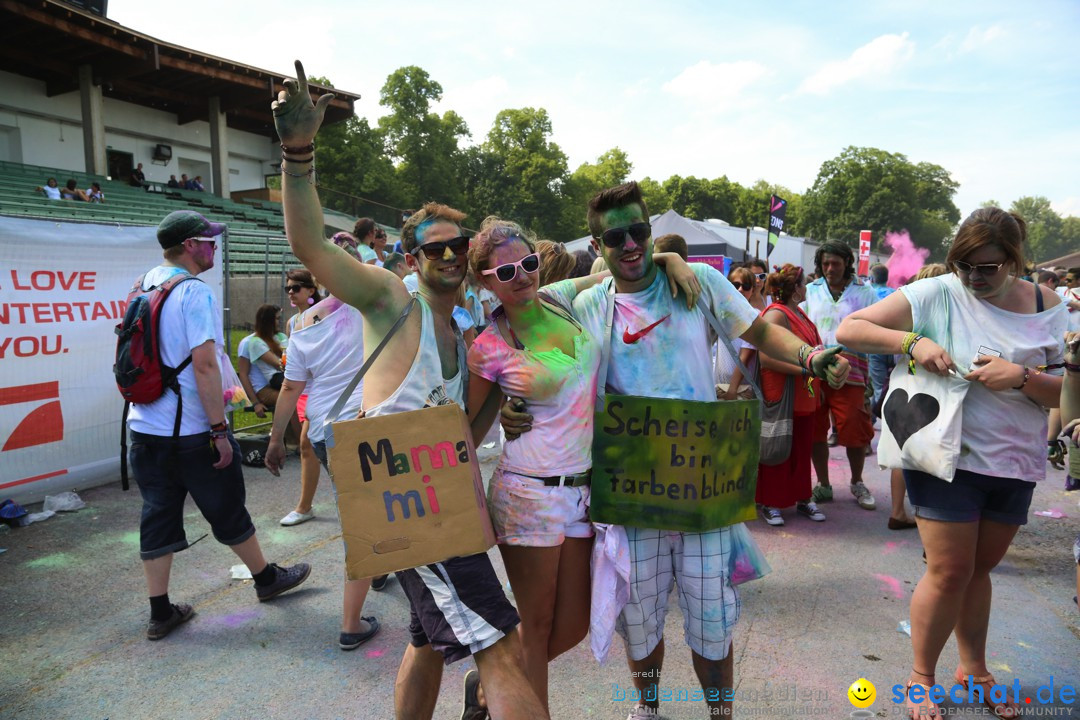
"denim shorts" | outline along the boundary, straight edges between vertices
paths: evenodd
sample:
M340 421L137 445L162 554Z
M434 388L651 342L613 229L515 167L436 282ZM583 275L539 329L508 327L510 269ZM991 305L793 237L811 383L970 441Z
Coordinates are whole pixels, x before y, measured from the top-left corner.
M132 431L129 461L143 500L140 534L140 557L146 561L188 548L183 522L185 501L189 494L209 524L216 539L224 545L238 545L254 535L255 529L245 506L246 496L241 461L241 451L235 439L229 436L233 452L232 464L220 470L211 467L216 460L210 445L209 432L177 438L149 435Z
M312 445L315 455L323 467L329 472L327 450L325 441L315 441Z
M1027 516L1036 483L1013 478L1000 478L958 469L951 483L923 472L910 470L903 470L908 495L918 517L947 522L976 522L980 520L988 520L1011 525L1023 525L1027 523Z

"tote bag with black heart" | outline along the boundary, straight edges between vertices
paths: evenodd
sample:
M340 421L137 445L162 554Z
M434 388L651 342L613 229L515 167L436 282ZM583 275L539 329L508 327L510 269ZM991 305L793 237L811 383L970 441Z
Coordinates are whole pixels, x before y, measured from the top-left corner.
M957 373L941 376L920 368L916 374L909 373L907 362L898 363L890 375L889 389L882 406L883 431L878 448L879 465L884 468L918 470L947 481L953 481L961 448L962 408L970 383ZM942 345L951 357L953 352L949 338L949 301L946 289L943 285L941 290L944 306L944 328L938 336L943 339Z

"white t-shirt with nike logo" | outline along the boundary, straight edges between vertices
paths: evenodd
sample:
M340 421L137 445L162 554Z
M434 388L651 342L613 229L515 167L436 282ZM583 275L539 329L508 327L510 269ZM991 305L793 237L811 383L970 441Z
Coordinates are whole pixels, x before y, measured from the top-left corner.
M716 401L712 352L716 336L704 315L697 308L687 309L684 295L672 299L664 270L658 269L655 281L645 290L635 293L616 293L607 384L611 393L705 401ZM703 300L712 310L730 338L741 337L759 314L719 271L706 264L692 262L691 266L703 289ZM587 331L602 342L605 330L608 289L614 281L610 278L576 296L573 303L574 315Z

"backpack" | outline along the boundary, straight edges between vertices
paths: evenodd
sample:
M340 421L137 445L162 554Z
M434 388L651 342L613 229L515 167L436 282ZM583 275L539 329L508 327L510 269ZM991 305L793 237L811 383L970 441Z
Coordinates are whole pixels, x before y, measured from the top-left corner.
M187 273L180 273L172 276L162 283L144 290L142 286L145 275L136 280L127 297L128 305L122 322L116 326L115 332L118 337L113 371L119 392L125 400L121 426L121 473L122 489L129 490L127 471L127 419L131 403L147 404L159 399L168 389L174 391L178 398L173 437L179 437L183 404L177 376L192 362L190 355L174 369L163 364L160 353L159 340L160 317L165 301L174 288L185 281L198 279Z

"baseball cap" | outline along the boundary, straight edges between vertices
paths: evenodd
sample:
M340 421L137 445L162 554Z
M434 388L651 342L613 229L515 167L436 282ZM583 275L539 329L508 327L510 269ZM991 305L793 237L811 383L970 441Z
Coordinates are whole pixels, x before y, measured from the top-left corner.
M160 245L165 249L181 244L186 239L196 237L212 238L218 236L224 231L226 226L221 223L213 223L199 213L188 210L179 210L171 213L162 220L157 229L157 237Z

